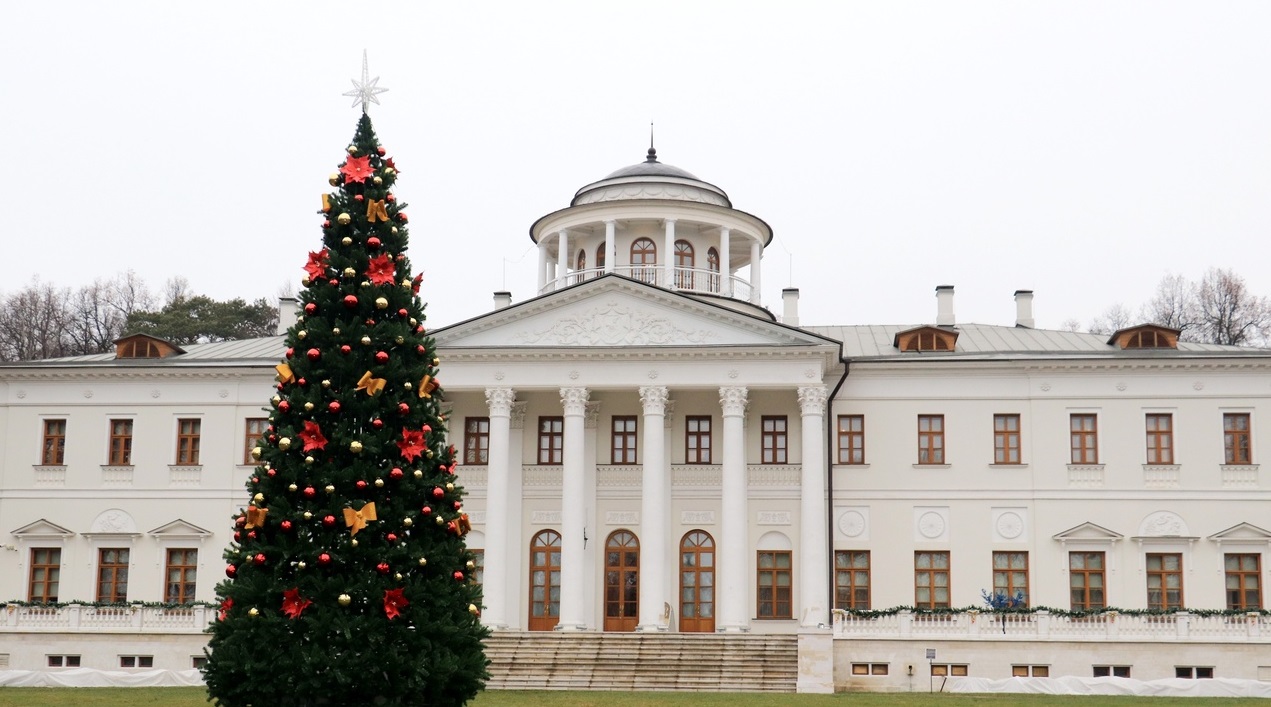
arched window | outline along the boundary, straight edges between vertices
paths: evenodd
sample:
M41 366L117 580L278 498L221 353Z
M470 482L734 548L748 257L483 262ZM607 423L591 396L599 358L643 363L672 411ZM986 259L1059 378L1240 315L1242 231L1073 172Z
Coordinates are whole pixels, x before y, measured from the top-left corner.
M711 633L715 632L714 603L715 545L711 535L702 530L692 530L684 535L680 544L680 572L679 631L684 632L696 632Z
M597 247L596 256L596 268L602 272L606 264L606 244L602 244Z
M550 631L559 623L561 572L561 535L553 530L543 530L532 538L530 550L530 602L529 631Z
M720 259L718 250L712 246L707 253L707 267L710 272L709 278L708 291L716 293L721 293L720 282Z
M639 587L639 542L634 534L626 530L619 530L609 535L606 545L605 586L605 608L604 631L634 631L638 621Z
M657 273L656 266L657 262L656 245L653 241L647 238L640 238L633 242L630 250L632 271L633 277L649 284L657 284Z
M577 254L576 269L577 274L574 282L580 282L586 277L583 273L586 269L586 253L585 249L580 249Z
M675 285L677 289L693 289L694 282L693 271L695 263L695 255L693 247L689 242L682 240L677 240L674 244Z

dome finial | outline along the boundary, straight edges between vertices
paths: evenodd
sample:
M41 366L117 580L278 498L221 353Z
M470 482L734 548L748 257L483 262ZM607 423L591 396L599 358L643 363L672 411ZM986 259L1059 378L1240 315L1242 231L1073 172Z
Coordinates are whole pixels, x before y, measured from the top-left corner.
M647 155L646 162L651 163L657 162L656 150L654 146L654 124L651 120L650 125L650 146Z

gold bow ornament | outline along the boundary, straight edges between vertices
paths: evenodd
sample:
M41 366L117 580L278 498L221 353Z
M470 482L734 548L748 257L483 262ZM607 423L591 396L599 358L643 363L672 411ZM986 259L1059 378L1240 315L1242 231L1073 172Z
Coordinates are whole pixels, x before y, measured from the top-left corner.
M375 506L374 502L368 502L359 510L348 508L343 509L343 513L346 524L351 530L351 535L355 535L361 530L365 528L368 521L376 521L377 519Z
M374 378L369 370L362 375L357 384L356 390L365 390L368 396L373 396L383 390L386 384L386 380L381 378Z
M293 372L288 363L282 363L275 366L278 375L277 376L280 382L284 384L290 383L296 380Z
M268 510L267 508L258 508L254 506L248 506L246 513L246 519L245 528L250 529L264 526Z
M366 218L369 223L375 223L377 219L386 222L390 220L386 212L385 200L368 200L367 207Z

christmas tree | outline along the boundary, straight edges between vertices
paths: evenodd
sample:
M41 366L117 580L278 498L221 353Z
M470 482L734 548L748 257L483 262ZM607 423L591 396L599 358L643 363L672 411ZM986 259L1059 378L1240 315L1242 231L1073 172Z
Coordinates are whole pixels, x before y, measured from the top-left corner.
M227 707L331 704L461 705L474 696L488 675L481 641L488 633L479 623L480 590L473 577L474 561L463 540L469 527L454 469L454 449L447 444L434 343L425 330L420 275L413 276L407 250L407 215L391 190L399 173L380 145L365 109L338 172L328 180L336 189L322 196L323 247L309 254L300 300L303 311L287 333L285 360L277 366L277 392L270 401L268 430L252 454L260 461L247 485L251 501L235 519L234 541L225 552L227 578L217 588L222 607L213 625L204 675L211 699ZM364 70L359 101L378 103Z

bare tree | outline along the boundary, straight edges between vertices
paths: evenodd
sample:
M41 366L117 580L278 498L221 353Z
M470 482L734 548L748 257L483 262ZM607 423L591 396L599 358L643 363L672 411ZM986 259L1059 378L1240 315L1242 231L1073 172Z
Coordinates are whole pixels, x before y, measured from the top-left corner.
M1197 286L1179 274L1166 274L1158 284L1156 294L1141 308L1141 320L1179 330L1181 339L1189 341L1200 340L1202 335L1200 331L1201 316L1198 298Z
M1079 320L1075 318L1069 318L1060 325L1060 330L1075 333L1081 332L1082 328Z
M1134 318L1130 311L1125 305L1118 303L1107 308L1104 313L1095 318L1088 327L1088 332L1096 334L1110 334L1121 329L1131 326L1135 323Z
M1203 340L1210 343L1229 345L1256 345L1266 342L1268 333L1271 328L1271 301L1264 297L1259 297L1249 292L1242 278L1229 269L1210 268L1197 287L1198 308L1201 318L1199 329Z
M61 289L36 279L23 289L6 297L0 310L0 360L15 361L65 356L68 326L68 304L71 296L69 289Z
M163 293L163 306L166 307L188 298L192 296L188 280L184 277L178 275L171 278L165 282Z

